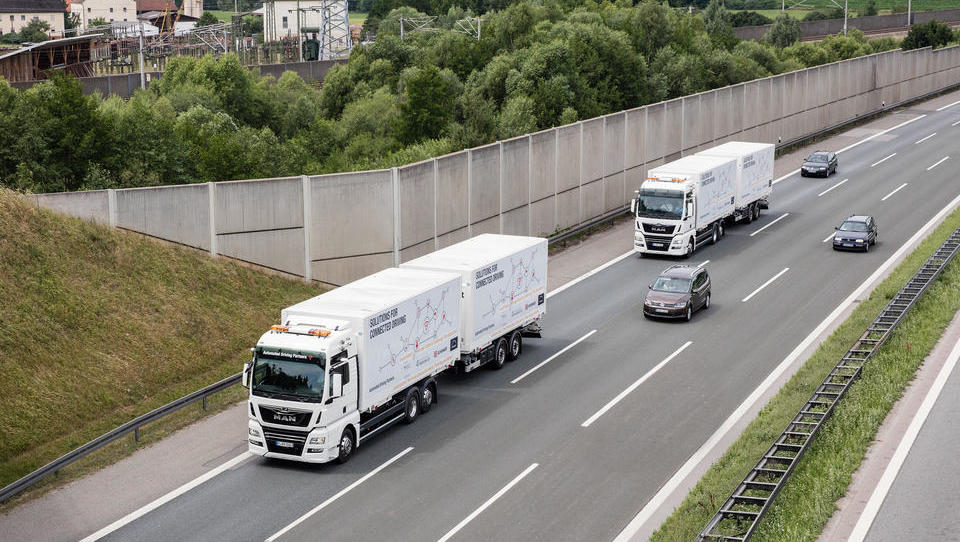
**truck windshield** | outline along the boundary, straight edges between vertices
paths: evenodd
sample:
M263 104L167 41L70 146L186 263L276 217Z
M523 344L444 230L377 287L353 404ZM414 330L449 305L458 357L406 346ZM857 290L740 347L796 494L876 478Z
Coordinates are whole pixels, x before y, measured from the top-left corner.
M675 220L681 220L683 211L683 196L681 192L662 190L641 190L638 199L637 212L637 216L641 218L657 218Z
M326 368L326 362L324 354L307 354L270 350L256 352L253 370L252 393L260 396L309 402L321 402L323 397Z

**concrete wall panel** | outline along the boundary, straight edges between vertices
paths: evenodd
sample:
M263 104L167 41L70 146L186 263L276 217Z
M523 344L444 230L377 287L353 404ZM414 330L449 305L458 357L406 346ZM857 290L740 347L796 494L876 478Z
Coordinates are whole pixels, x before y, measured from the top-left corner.
M643 164L645 160L645 139L647 107L631 109L627 111L625 120L626 126L625 159L625 167L630 168Z
M604 119L602 117L582 122L583 134L582 142L583 148L581 154L581 184L585 184L592 181L601 179L603 175L603 164L605 143L604 142Z
M464 227L438 236L437 248L441 249L459 242L466 240L470 238L468 228Z
M646 161L656 160L664 157L666 153L666 143L663 134L667 129L665 122L666 114L666 102L662 102L657 104L651 105L645 107L647 116L644 140L645 144L645 149L644 154Z
M602 180L598 180L582 186L581 191L581 208L580 219L583 223L604 213L604 197L603 190L604 186Z
M682 121L680 126L678 127L681 133L681 149L684 155L693 153L692 149L699 145L701 137L701 128L702 124L700 94L684 97L680 99L682 111L681 117Z
M647 165L642 165L630 169L625 172L625 189L628 200L634 196L634 191L639 189L641 184L645 180L648 169Z
M756 81L744 83L744 94L743 98L745 106L743 108L741 117L743 120L741 129L747 132L761 123L761 107L759 89L759 83ZM746 139L751 141L753 139Z
M393 266L393 254L376 254L378 255L360 256L315 262L311 263L312 276L314 280L338 286L345 284L357 279Z
M497 142L489 145L473 149L471 161L470 195L471 221L475 222L498 215L500 207L499 178L500 174L500 146Z
M517 208L513 210L504 212L503 217L503 233L510 235L529 235L529 206L525 206Z
M742 91L742 85L738 85L734 87L725 87L715 91L716 96L715 100L716 114L715 139L719 143L729 140L739 133L741 128L740 117L740 106L742 103L742 96L740 102L734 101L734 89L738 88Z
M109 198L107 190L90 191L44 194L39 194L35 196L38 205L51 210L67 215L103 224L109 224Z
M557 203L557 228L561 231L580 223L580 196L579 189L573 189L558 194L556 199Z
M579 186L580 176L580 124L574 124L557 128L558 132L558 138L556 156L557 163L556 168L557 175L556 190L560 192Z
M556 188L556 130L550 130L531 135L531 166L530 170L531 176L530 180L531 184L531 200L536 201L554 195Z
M468 190L468 155L466 151L437 158L437 232L438 236L467 226Z
M503 142L503 170L501 208L501 212L528 205L529 200L529 192L530 182L529 177L530 164L529 160L530 142L527 136Z
M471 228L473 237L484 233L501 233L500 219L499 215L494 217L474 223Z
M434 161L430 160L401 168L398 170L399 187L400 217L400 248L403 249L417 245L428 240L432 241L435 235L435 191L434 178L435 170Z
M556 226L555 217L556 211L555 206L556 200L553 196L539 201L533 202L530 207L530 216L531 228L530 235L535 236L548 236L552 234L557 230Z
M603 154L604 152L603 167L604 175L608 176L618 172L622 172L625 167L624 155L625 155L625 136L624 132L626 124L625 113L619 113L606 116L604 143Z
M392 171L388 170L325 175L310 177L311 211L310 254L311 260L322 260L377 253L392 252L394 235ZM429 215L432 238L432 198L429 207L422 207ZM430 188L432 193L432 178Z
M303 228L258 231L246 233L222 234L217 236L218 253L236 259L292 274L304 277L305 263Z
M681 127L683 123L683 110L682 99L675 99L665 103L664 120L662 124L658 127L658 135L664 139L664 157L670 160L682 151L682 132Z
M290 228L303 226L303 187L301 177L248 181L234 181L217 183L214 190L215 204L215 225L217 234L232 233Z
M699 145L708 145L712 146L717 137L716 130L716 122L718 115L717 109L718 107L716 91L712 91L701 94L700 121L702 125L701 137L699 141Z
M603 189L604 203L604 207L603 212L607 212L617 208L623 207L629 200L628 196L626 195L624 182L625 176L623 172L606 177L603 181L604 185Z
M409 246L400 250L400 259L401 263L409 261L430 253L434 251L435 247L433 239Z
M117 210L117 223L119 227L206 250L210 250L210 234L208 188L205 184L157 187L116 190Z

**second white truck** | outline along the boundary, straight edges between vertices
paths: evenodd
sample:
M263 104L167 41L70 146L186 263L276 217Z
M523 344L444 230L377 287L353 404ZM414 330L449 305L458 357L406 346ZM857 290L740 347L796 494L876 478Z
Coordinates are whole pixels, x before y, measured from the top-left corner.
M547 269L547 239L497 235L482 235L396 267L381 271L282 310L281 321L262 336L253 350L253 360L243 367L243 384L249 387L248 450L255 455L315 463L348 460L361 442L397 422L411 422L437 402L437 374L454 366L466 372L488 362L496 369L520 354L522 336L539 335L545 304Z
M642 254L653 253L688 256L703 245L715 243L723 236L726 223L730 221L751 221L758 217L761 208L766 206L772 187L774 145L751 143L731 142L651 169L631 203L631 209L635 219L634 251Z

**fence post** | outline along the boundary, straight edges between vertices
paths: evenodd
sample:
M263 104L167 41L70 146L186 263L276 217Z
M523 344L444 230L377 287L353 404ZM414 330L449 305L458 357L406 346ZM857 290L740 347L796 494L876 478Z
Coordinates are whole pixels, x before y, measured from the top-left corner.
M301 176L302 182L303 233L304 245L304 256L305 260L304 277L305 282L309 283L312 279L311 240L310 236L312 228L311 189L310 178L306 175Z
M115 228L117 224L116 192L116 189L108 189L107 193L108 195L108 223L111 228Z
M215 210L215 183L211 182L207 182L208 192L208 208L209 224L210 246L210 256L215 258L218 252L217 245Z
M400 266L400 245L401 241L400 230L401 224L399 196L399 180L397 167L391 167L393 199L393 221L394 225L393 246L393 252L394 266Z
M439 200L438 195L438 163L436 158L432 158L433 168L433 178L434 202L433 211L434 241L434 250L439 250L438 237L438 204Z
M499 150L498 187L499 185L498 202L499 233L503 234L504 229L503 188L504 157L503 148L503 141L499 141Z

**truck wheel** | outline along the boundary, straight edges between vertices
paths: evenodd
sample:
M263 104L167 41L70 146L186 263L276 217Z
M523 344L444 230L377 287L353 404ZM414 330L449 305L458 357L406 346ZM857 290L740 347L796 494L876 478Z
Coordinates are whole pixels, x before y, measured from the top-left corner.
M685 254L684 253L684 258L689 258L695 251L696 240L695 237L691 237Z
M495 345L494 356L492 363L492 369L497 370L501 369L506 361L508 352L508 347L506 339L500 338Z
M412 388L407 393L405 400L405 409L403 423L408 424L413 423L420 413L421 400L419 390L416 388Z
M744 221L747 225L748 224L752 223L753 219L753 212L752 207L748 206L745 213Z
M716 224L714 224L712 233L711 244L716 244L719 238L719 226Z
M759 203L755 203L753 204L754 216L754 220L755 220L759 219L760 215L760 207Z
M725 234L725 230L723 220L721 220L718 225L719 233L719 234L722 238Z
M339 453L336 462L340 464L346 463L352 455L355 448L355 439L352 428L348 426L343 432L340 439L339 448Z
M421 396L421 402L420 409L421 413L426 414L430 409L432 405L434 399L435 393L435 388L433 383L428 383L423 389Z
M517 359L521 353L522 349L522 337L520 331L516 330L509 336L507 359L509 361L513 361Z

